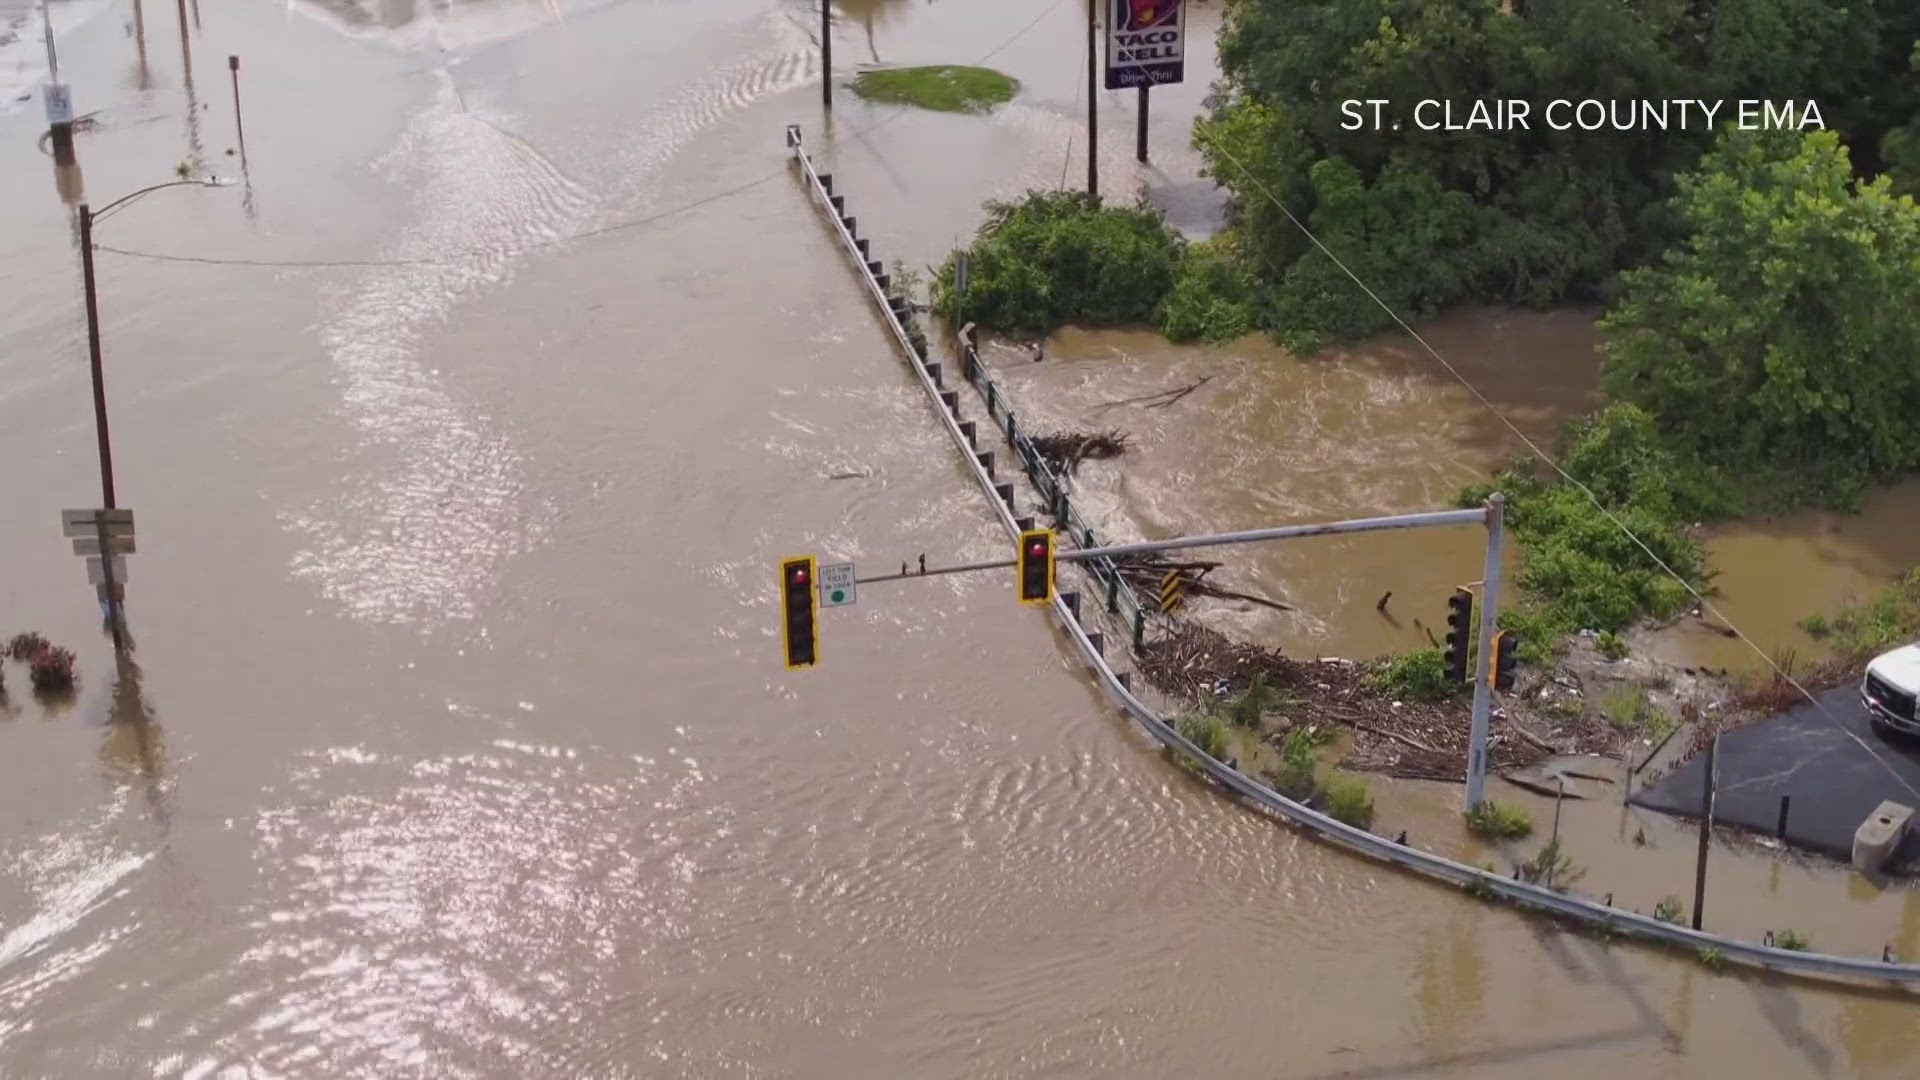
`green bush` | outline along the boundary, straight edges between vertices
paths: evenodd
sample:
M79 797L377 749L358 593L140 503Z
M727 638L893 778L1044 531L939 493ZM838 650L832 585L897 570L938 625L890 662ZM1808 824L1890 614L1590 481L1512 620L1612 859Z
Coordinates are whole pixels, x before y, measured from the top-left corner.
M1225 232L1186 248L1172 288L1158 308L1158 324L1163 335L1173 342L1202 341L1213 345L1229 342L1261 327L1265 320L1259 306L1260 286L1244 255L1235 246L1232 232Z
M1804 631L1811 637L1817 640L1824 640L1831 634L1831 628L1825 616L1815 613L1804 617L1799 624Z
M954 287L954 260L949 256L935 283L935 307L949 319L1030 334L1047 333L1069 322L1095 326L1153 323L1161 302L1173 287L1184 244L1155 209L1106 207L1082 192L1036 192L1015 203L988 202L987 215L970 248L969 286L963 311Z
M1707 585L1702 555L1689 524L1737 510L1710 474L1667 449L1648 414L1632 405L1615 404L1569 428L1562 464L1620 523L1597 510L1586 494L1572 484L1542 479L1528 463L1509 469L1492 482L1467 489L1459 498L1462 506L1477 506L1495 489L1507 496L1507 521L1522 548L1518 578L1533 631L1555 641L1579 629L1619 632L1639 618L1675 616L1693 602L1689 589L1662 569L1661 562L1699 589ZM1619 527L1624 524L1640 542Z
M1447 671L1443 649L1427 648L1388 657L1367 674L1365 685L1374 692L1401 700L1436 702L1462 694L1465 684L1451 679Z
M1250 729L1257 727L1261 716L1268 710L1276 706L1280 700L1280 694L1265 683L1265 672L1258 672L1244 691L1227 704L1226 713L1228 720L1237 726Z
M1791 929L1785 929L1774 932L1772 939L1774 947L1785 950L1796 951L1808 951L1810 947L1810 940L1804 933Z
M1532 833L1533 825L1530 816L1521 808L1504 806L1487 800L1466 812L1465 818L1469 831L1479 836L1506 839L1524 838Z
M1708 970L1718 972L1726 966L1727 960L1725 952L1717 946L1700 946L1697 951L1698 959Z
M1584 876L1586 872L1562 852L1558 837L1552 839L1531 859L1516 866L1516 876L1523 881L1544 885L1557 891L1561 891Z
M1315 773L1319 740L1313 730L1303 724L1291 730L1280 746L1280 762L1277 768L1269 774L1269 781L1277 792L1297 802L1304 802L1315 794L1317 786Z
M1215 713L1201 711L1188 713L1179 717L1176 728L1180 734L1216 760L1225 761L1229 753L1230 739L1227 723Z
M1370 828L1373 822L1375 809L1366 781L1360 777L1335 774L1327 778L1324 793L1328 814L1338 820L1362 829Z
M1618 660L1623 658L1628 654L1628 649L1624 640L1619 634L1611 630L1606 630L1599 633L1596 643L1597 651L1604 657L1610 660Z
M1677 923L1680 919L1683 912L1682 902L1677 896L1669 895L1656 903L1652 914L1654 918L1660 921L1671 923Z

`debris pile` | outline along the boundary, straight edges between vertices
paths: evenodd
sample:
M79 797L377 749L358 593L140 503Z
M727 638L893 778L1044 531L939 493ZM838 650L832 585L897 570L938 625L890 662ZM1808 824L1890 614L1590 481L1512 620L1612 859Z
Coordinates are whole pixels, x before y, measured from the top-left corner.
M1348 730L1353 737L1342 766L1399 777L1457 782L1464 779L1471 706L1465 697L1434 703L1396 700L1368 685L1369 666L1345 659L1296 660L1194 624L1181 623L1168 636L1148 643L1136 663L1139 674L1164 693L1198 704L1242 691L1260 674L1286 698L1280 716L1271 717L1269 740L1276 740L1297 723L1330 724ZM1489 769L1495 771L1530 766L1553 756L1590 751L1597 738L1582 718L1515 717L1520 701L1511 699L1490 718Z
M1072 475L1081 461L1088 459L1109 459L1121 455L1126 449L1127 437L1116 430L1102 433L1057 432L1032 436L1030 441L1035 450L1056 474Z

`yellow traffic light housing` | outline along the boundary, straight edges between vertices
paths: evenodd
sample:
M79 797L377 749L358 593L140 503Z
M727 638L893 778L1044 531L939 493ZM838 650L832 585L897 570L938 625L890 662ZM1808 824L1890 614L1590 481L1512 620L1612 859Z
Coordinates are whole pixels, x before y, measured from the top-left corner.
M1516 676L1518 635L1503 630L1497 632L1494 638L1493 647L1494 656L1492 682L1494 688L1503 692L1513 689Z
M1037 529L1023 532L1020 537L1017 556L1018 568L1018 593L1020 602L1031 605L1051 604L1054 596L1054 534L1051 530Z
M814 556L788 558L781 563L781 582L784 616L782 625L786 667L792 670L817 664L817 621L818 609L815 585L817 566Z

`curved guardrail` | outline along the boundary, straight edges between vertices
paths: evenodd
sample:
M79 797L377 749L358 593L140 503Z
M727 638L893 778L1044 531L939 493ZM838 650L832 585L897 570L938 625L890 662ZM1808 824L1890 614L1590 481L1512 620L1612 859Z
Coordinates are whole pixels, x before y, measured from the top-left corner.
M1205 753L1132 692L1087 631L1063 593L1050 605L1057 622L1065 629L1109 696L1163 745L1184 755L1210 779L1266 810L1340 848L1462 888L1616 933L1694 950L1715 949L1730 962L1807 977L1911 985L1920 983L1920 965L1811 953L1760 945L1668 922L1493 873L1375 835L1292 801ZM859 276L950 435L962 452L970 473L981 486L1010 540L1021 533L1012 508L959 421L957 400L942 388L910 338L864 244L855 237L852 217L804 151L797 126L789 126L786 138L813 196L825 207L842 246L860 268Z

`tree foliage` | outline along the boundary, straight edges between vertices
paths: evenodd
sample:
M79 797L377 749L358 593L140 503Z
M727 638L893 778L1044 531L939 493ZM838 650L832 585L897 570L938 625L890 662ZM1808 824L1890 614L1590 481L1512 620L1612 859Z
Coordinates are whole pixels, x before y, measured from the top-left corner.
M1622 296L1603 321L1607 343L1606 388L1615 397L1644 407L1674 446L1706 463L1742 474L1775 492L1846 502L1867 480L1920 467L1920 240L1920 206L1892 193L1890 180L1855 181L1846 151L1831 132L1732 132L1695 172L1682 178L1674 206L1685 237L1658 265L1627 273Z
M1906 0L1638 0L1236 0L1219 45L1225 88L1195 134L1210 173L1235 194L1241 247L1275 294L1263 309L1282 340L1300 349L1382 328L1389 319L1294 223L1303 221L1391 307L1414 316L1463 299L1535 304L1601 297L1615 272L1652 259L1672 238L1672 223L1662 208L1675 176L1692 167L1713 136L1697 118L1686 130L1550 130L1540 112L1550 100L1817 100L1826 123L1843 133L1864 175L1890 171L1898 185L1920 182L1920 81L1913 77L1920 5ZM1536 106L1529 130L1420 130L1409 114L1418 100L1466 102L1518 98ZM1352 123L1343 100L1389 100L1382 125Z
M1143 207L1106 207L1085 193L1036 191L1017 202L990 202L986 219L969 248L969 284L963 310L954 287L954 262L951 257L938 274L935 303L944 315L1029 334L1049 331L1071 321L1092 326L1152 323L1162 300L1172 288L1184 244L1156 211Z

